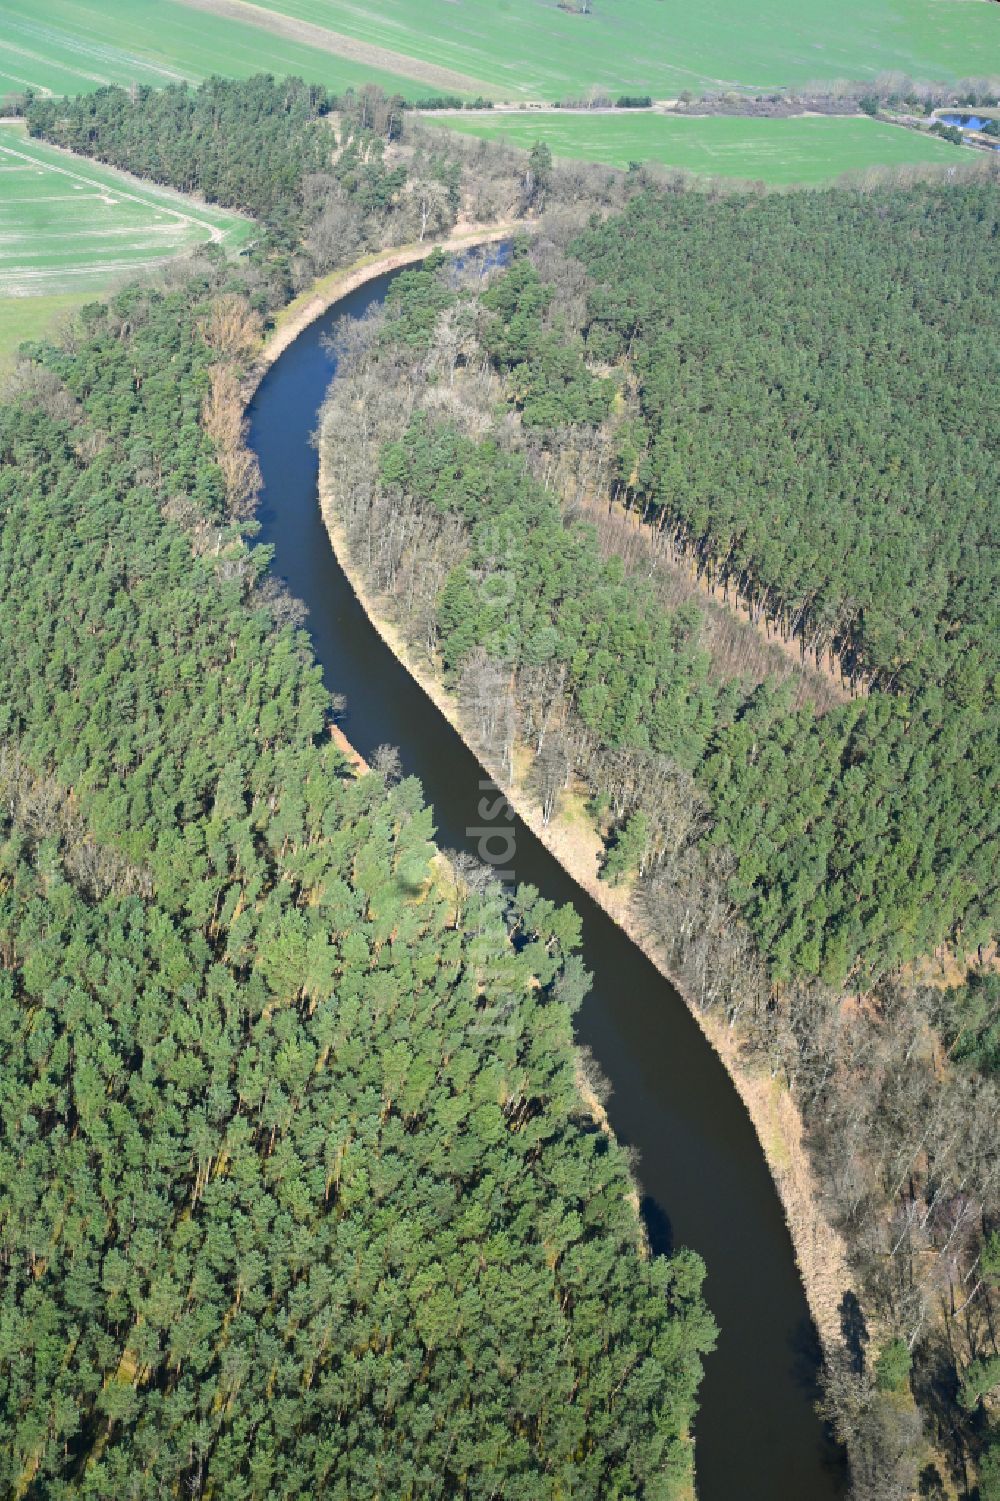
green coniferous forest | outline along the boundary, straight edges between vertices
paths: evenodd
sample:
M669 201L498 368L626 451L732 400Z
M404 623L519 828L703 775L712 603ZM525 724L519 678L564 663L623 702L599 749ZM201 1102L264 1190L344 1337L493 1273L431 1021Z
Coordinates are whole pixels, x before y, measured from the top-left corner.
M234 351L219 344L241 299L240 274L221 266L165 291L134 289L88 311L73 336L23 366L0 412L0 650L4 651L0 734L0 1492L41 1497L271 1496L669 1497L690 1482L693 1397L714 1329L700 1298L702 1267L696 1256L650 1257L643 1247L624 1153L581 1110L570 1020L584 990L574 913L492 886L456 905L454 884L433 865L432 824L417 784L352 774L327 733L330 705L292 605L267 578L267 555L227 509L227 480L200 417Z
M693 775L712 806L712 837L734 855L730 888L776 978L877 976L950 940L974 948L995 933L998 889L998 613L995 342L983 337L998 290L998 193L993 185L864 195L842 193L774 195L755 201L647 194L569 247L590 271L576 331L526 253L476 301L477 335L526 431L551 450L572 427L599 428L617 466L613 480L655 528L785 634L839 654L850 677L872 691L820 716L771 686L717 680L700 640L698 611L663 612L651 588L602 557L586 521L572 521L525 456L418 415L407 433L382 452L380 482L420 506L457 512L469 530L469 556L452 570L437 605L442 662L454 674L476 648L519 668L558 664L570 714L614 762L614 751L659 757ZM399 284L387 337L430 345L434 327L418 328L404 300L424 301L423 272ZM476 586L501 536L515 607L498 607ZM656 863L637 842L633 865Z

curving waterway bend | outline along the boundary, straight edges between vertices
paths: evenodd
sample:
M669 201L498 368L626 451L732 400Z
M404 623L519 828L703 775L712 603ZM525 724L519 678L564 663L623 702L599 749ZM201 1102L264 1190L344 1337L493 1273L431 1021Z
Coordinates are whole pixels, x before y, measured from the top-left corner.
M614 1088L607 1111L618 1138L639 1148L643 1207L654 1249L684 1244L698 1250L707 1264L706 1298L721 1328L718 1349L707 1360L696 1427L698 1484L700 1501L836 1501L845 1494L843 1465L813 1410L818 1348L781 1207L754 1130L728 1075L676 992L624 933L574 882L521 821L515 820L515 875L557 902L573 902L583 919L583 959L593 975L593 987L577 1018L577 1038L590 1046ZM340 315L359 316L384 297L392 272L349 294L298 336L267 372L249 408L251 444L259 457L264 483L260 540L274 548L274 569L309 609L308 628L329 689L347 694L346 734L363 756L382 743L399 746L404 772L418 777L434 810L439 845L476 852L477 839L465 831L483 825L478 809L484 772L460 738L375 633L336 560L319 512L316 453L309 440L336 363L320 341Z

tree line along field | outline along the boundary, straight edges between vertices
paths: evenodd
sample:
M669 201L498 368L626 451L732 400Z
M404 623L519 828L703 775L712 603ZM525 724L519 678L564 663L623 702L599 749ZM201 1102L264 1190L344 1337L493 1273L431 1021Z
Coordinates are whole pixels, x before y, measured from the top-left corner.
M0 360L46 325L56 311L69 310L82 300L205 243L216 243L234 251L255 233L251 220L136 179L27 137L21 127L0 127Z
M845 117L751 118L674 116L655 113L534 111L523 113L484 113L428 116L428 122L529 150L537 140L545 141L553 155L599 162L623 168L634 161L655 162L705 175L760 180L776 186L824 184L847 172L856 173L875 167L899 167L963 162L970 156L941 138L864 118Z

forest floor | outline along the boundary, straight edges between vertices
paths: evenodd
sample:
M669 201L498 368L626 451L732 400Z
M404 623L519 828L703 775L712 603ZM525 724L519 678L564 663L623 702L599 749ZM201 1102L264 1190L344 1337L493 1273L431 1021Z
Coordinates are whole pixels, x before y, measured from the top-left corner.
M546 826L540 807L525 788L523 769L530 755L521 754L513 785L470 738L456 699L428 666L416 660L400 632L368 590L349 554L321 457L320 496L322 513L336 556L375 630L480 761L522 819L569 874L627 934L677 990L733 1080L753 1124L780 1197L806 1295L824 1350L841 1343L840 1303L852 1281L845 1243L823 1214L820 1186L809 1157L802 1119L790 1092L765 1070L747 1062L737 1033L713 1016L704 1014L672 973L661 946L630 905L628 888L612 888L598 878L599 837L588 821L579 817L579 798L568 798L566 808Z

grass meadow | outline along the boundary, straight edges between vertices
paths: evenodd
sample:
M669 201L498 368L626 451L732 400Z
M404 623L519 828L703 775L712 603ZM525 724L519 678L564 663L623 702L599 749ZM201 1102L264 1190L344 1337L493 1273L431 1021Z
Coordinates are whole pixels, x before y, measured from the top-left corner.
M20 345L24 342L39 338L57 327L62 320L70 317L93 298L93 294L79 293L68 293L26 298L0 297L0 373L10 365Z
M4 126L0 128L0 359L45 326L53 317L139 273L212 241L234 251L254 233L253 223L239 216L136 180L122 173L29 139L21 127Z
M629 112L582 114L534 111L522 113L428 116L425 121L528 149L538 140L545 140L554 155L626 167L632 162L654 162L706 175L760 180L775 186L827 184L846 172L862 172L873 167L898 167L928 163L946 165L968 161L972 153L935 137L864 118L842 117L812 117L781 119L701 118Z

